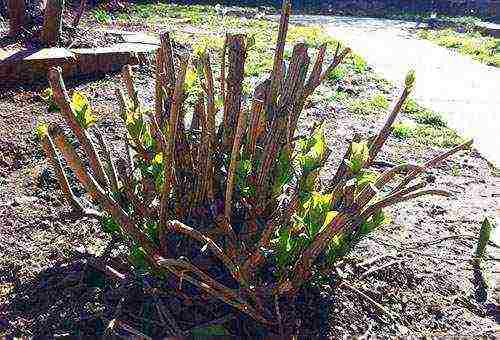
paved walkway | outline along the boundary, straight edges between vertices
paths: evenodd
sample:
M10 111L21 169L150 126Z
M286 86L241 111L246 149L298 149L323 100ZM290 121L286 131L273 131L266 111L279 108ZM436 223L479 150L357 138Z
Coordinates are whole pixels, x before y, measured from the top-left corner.
M410 37L405 28L415 27L416 23L384 19L316 16L294 16L291 22L315 25L322 24L329 34L347 43L354 51L363 56L373 68L387 79L397 84L401 84L408 69L415 69L417 77L415 99L422 105L444 114L450 126L457 130L462 135L474 138L476 147L487 159L498 167L500 166L500 69L480 64L467 57L438 46L431 42Z

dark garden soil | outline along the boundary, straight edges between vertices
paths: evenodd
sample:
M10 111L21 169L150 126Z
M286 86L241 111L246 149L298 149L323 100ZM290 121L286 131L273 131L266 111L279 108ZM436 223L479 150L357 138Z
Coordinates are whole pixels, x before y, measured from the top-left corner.
M66 27L63 31L60 43L57 47L70 48L93 48L109 46L123 41L119 36L102 31L100 28L89 28L85 29ZM7 37L7 32L0 32L0 48L7 50L31 50L45 47L40 39L40 31L37 30L31 34L26 34L22 37L14 38Z
M39 120L57 121L59 116L47 113L45 104L37 97L43 86L0 91L0 335L54 336L59 335L101 335L113 328L112 319L121 320L113 327L123 330L128 326L148 336L157 337L176 334L176 327L184 331L218 322L238 337L257 337L261 330L255 323L242 317L234 318L229 308L217 303L200 307L195 300L173 298L174 293L157 290L158 282L130 276L120 285L101 273L106 266L96 256L101 255L110 241L100 230L96 220L74 216L59 191L55 176L34 136L33 130ZM495 337L498 332L499 301L494 299L492 261L485 262L482 276L469 261L474 251L475 241L482 219L498 214L499 177L477 151L470 151L446 161L430 173L436 180L435 186L451 191L454 196L448 199L428 198L402 204L390 212L391 222L362 243L325 279L306 289L290 308L283 305L283 313L295 312L301 334L339 338L357 335L462 335ZM329 146L333 151L323 178L331 176L353 133L372 134L384 123L383 115L354 115L344 107L318 100L303 114L302 127L320 120L325 120ZM122 153L124 129L116 114L119 108L113 91L120 80L119 74L99 79L84 79L67 82L68 88L87 92L99 121L98 126L116 154ZM385 147L378 165L382 167L403 161L418 162L430 159L442 150L422 145L413 140L391 137ZM153 66L142 66L137 70L137 86L144 101L151 102ZM371 91L374 86L360 75L350 93ZM117 257L118 249L113 251L109 265L121 272L123 268ZM389 96L395 96L398 92L391 88Z
M74 11L66 10L63 20L63 27L60 41L57 47L70 48L92 48L109 46L115 43L123 42L119 36L104 32L99 25L85 26L80 26L74 27L71 25ZM8 24L2 24L0 19L0 49L11 50L31 50L45 47L40 38L41 32L41 25L34 25L25 30L25 32L16 37L10 37L7 35L8 31Z

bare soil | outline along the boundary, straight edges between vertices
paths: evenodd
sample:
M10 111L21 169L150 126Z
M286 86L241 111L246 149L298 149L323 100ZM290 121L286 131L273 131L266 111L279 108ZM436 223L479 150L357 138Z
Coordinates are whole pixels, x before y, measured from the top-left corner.
M164 315L170 313L183 331L220 319L231 333L241 337L254 338L262 334L258 326L242 317L234 319L227 307L216 304L194 310L186 301L173 298L171 293L154 293L159 282L129 278L120 286L102 274L95 256L101 254L110 241L100 230L96 220L74 217L59 191L55 177L34 137L33 130L39 120L57 121L57 115L47 113L45 104L37 97L43 86L0 91L0 335L20 335L44 337L59 335L104 335L111 319L117 318L141 332L154 338L175 333ZM340 337L360 335L459 335L495 337L498 333L500 302L494 296L492 261L485 261L482 273L469 262L474 253L475 241L469 237L478 235L481 221L486 217L495 215L498 204L499 181L485 159L472 150L445 162L428 175L435 177L435 187L448 188L455 196L449 199L426 198L403 204L389 212L393 221L364 242L325 279L306 289L293 305L301 335ZM318 100L305 112L301 121L302 127L323 118L327 125L329 147L333 150L324 178L332 176L349 140L356 133L371 135L383 124L384 116L357 116L338 106ZM98 126L117 154L123 150L123 127L115 115L118 110L113 88L121 81L117 74L100 79L84 79L67 82L67 88L85 91L91 99L93 109L100 119ZM418 162L428 160L442 150L417 144L414 140L391 137L382 154L381 163ZM150 102L152 67L145 66L138 70L137 83L144 100ZM370 91L371 86L366 79L357 79L355 83L358 91ZM120 268L119 260L113 259L114 268ZM160 305L169 309L162 313L157 310ZM396 89L390 89L390 96L396 95Z
M93 48L109 46L123 41L119 36L104 32L100 29L85 29L83 32L79 29L68 28L63 30L58 47L69 48ZM6 32L0 32L0 48L7 50L29 50L43 48L44 46L40 39L40 31L36 31L31 34L26 34L22 37L12 38L6 36ZM92 39L88 39L91 35Z
M67 7L63 13L63 22L61 35L58 47L71 48L92 48L109 46L115 43L123 42L119 36L104 32L99 24L85 25L82 19L77 27L72 26L73 19L76 14L79 4L79 2ZM7 50L31 50L45 47L43 43L40 39L43 19L40 13L35 13L36 17L24 31L23 33L16 37L8 37L8 23L0 15L0 48Z

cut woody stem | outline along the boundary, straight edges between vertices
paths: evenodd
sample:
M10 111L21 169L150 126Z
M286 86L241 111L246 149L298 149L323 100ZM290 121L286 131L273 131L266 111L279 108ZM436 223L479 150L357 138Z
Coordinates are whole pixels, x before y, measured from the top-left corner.
M53 91L55 102L59 107L67 123L82 145L86 155L90 161L90 165L96 176L99 183L105 188L109 188L110 184L94 145L86 131L75 118L75 114L70 104L70 100L63 81L60 68L50 68L48 75L49 81Z
M80 182L95 201L100 202L106 209L135 240L139 242L144 249L149 253L156 253L155 246L149 241L144 233L137 228L135 224L128 215L111 196L107 193L84 167L74 149L65 136L62 130L59 126L55 125L50 128L49 133L54 140L55 144L75 173Z
M69 184L68 180L64 171L60 160L58 156L52 140L48 133L41 138L43 148L45 152L48 157L50 162L53 167L61 189L63 193L68 201L77 212L83 212L84 209L74 194Z

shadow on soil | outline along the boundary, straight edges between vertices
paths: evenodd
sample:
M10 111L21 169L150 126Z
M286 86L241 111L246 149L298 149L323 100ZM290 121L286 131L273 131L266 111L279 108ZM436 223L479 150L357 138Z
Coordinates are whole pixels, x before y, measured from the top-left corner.
M252 338L270 336L269 332L244 315L216 300L200 297L185 282L181 291L160 285L172 286L168 280L156 280L151 278L123 275L116 271L110 274L108 265L94 256L80 254L62 263L57 264L24 282L18 282L15 270L6 279L14 284L9 296L8 303L0 306L0 334L15 337L28 336L32 337L75 336L82 337L93 336L150 337L157 338L178 335L191 335L195 334L216 335L234 335L240 338ZM335 298L335 294L326 295L318 289L310 287L303 291L294 303L281 302L281 312L289 316L294 314L293 323L289 327L305 331L308 335L327 336L330 332L329 317ZM114 278L121 277L121 283Z
M75 258L63 264L58 264L42 272L32 279L22 283L15 280L16 273L12 273L14 285L9 303L3 306L0 318L2 326L13 336L43 336L63 334L82 336L89 335L102 335L105 328L102 316L109 315L112 308L117 305L119 297L113 298L109 293L109 289L103 289L106 285L103 276L91 271L82 260ZM102 294L108 295L107 305L101 305Z

